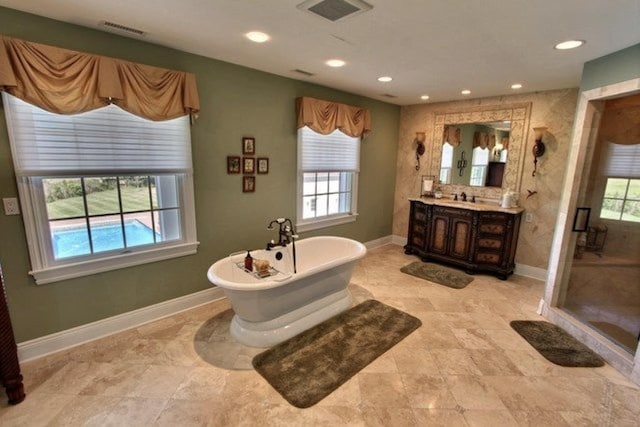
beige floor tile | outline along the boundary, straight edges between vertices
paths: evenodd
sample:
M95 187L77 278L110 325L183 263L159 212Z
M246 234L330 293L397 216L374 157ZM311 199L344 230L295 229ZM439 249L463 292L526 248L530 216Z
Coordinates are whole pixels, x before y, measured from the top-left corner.
M376 359L364 368L361 372L366 373L398 373L398 368L395 359L390 351L383 354Z
M526 427L536 427L540 426L557 427L570 427L577 424L570 423L562 416L561 412L547 411L538 410L540 411L512 411L511 413L513 417L518 423L519 426Z
M257 402L272 403L277 405L286 404L286 400L268 383L257 373L253 371L231 371L227 377L225 385L222 394L225 400L239 405Z
M230 371L214 367L198 367L191 370L183 381L178 387L176 391L171 397L172 399L197 401L195 400L208 400L216 396L221 395Z
M411 375L405 374L401 376L404 386L405 393L412 408L441 409L456 409L457 403L449 389L446 380L440 376L434 376L422 374L413 374Z
M132 427L146 427L152 425L161 413L168 401L167 399L126 398L125 398L123 398L114 405L106 416L101 421L101 426L106 427L119 427L123 426Z
M398 345L389 351L395 360L398 372L403 374L420 373L434 375L439 375L440 373L438 366L432 353L423 348L415 348L408 346L402 346Z
M409 408L409 402L404 390L403 382L399 374L381 373L361 373L357 375L359 382L363 406L405 408Z
M80 394L85 395L118 396L120 397L125 396L132 392L137 386L143 373L148 369L148 366L142 365L114 364L105 364L103 369L101 369L100 373L93 378L89 384L80 391Z
M430 426L453 427L463 427L468 425L464 417L460 411L456 410L428 409L414 409L413 411L418 426Z
M487 409L496 410L506 410L507 408L499 396L485 380L486 377L476 376L448 376L445 379L450 390L458 404L465 409L476 409L483 410Z
M502 350L467 350L476 365L483 375L493 376L498 375L507 376L522 375L521 371L517 368L513 362L506 356Z
M154 426L162 426L173 427L177 426L186 427L194 427L211 425L216 411L224 406L218 399L189 401L170 399L164 407L153 423Z
M463 348L469 349L482 350L491 350L495 348L491 341L483 330L479 329L453 329L452 331L460 343L462 344Z
M374 407L362 407L362 416L366 426L369 427L386 427L390 426L399 427L413 427L418 425L416 419L412 410L407 408L396 408Z
M468 350L460 349L447 349L449 350L438 349L430 351L434 355L437 364L442 375L446 376L453 375L482 375L482 373L473 360Z
M160 366L150 365L140 376L134 389L127 393L127 397L162 398L169 398L174 394L178 387L189 373L190 368L177 366Z
M26 399L21 403L17 405L2 408L0 415L0 424L4 427L23 426L36 427L48 425L62 410L66 405L74 400L77 396L62 394L50 394L40 393L34 397L28 395Z
M506 410L465 410L464 417L470 427L484 427L507 426L512 426L517 427L518 425L517 421L513 418L510 412Z
M399 269L417 258L403 254L401 247L391 245L370 251L357 267L349 289L357 303L374 297L420 318L423 325L316 405L302 410L287 403L251 366L251 359L262 350L239 345L228 333L233 313L227 300L221 300L43 358L23 364L27 399L16 407L0 401L0 426L90 425L111 426L187 425L228 426L332 426L342 425L365 426L497 425L545 426L636 426L640 417L640 389L608 365L602 368L562 368L547 361L509 326L510 320L534 318L544 283L513 275L506 281L478 274L466 289L456 290L401 273Z
M358 377L354 376L322 400L316 404L319 406L342 406L357 407L362 403L362 399Z
M104 425L112 410L121 399L120 397L98 396L76 396L72 401L62 408L58 414L48 425L53 427L86 426L100 426Z

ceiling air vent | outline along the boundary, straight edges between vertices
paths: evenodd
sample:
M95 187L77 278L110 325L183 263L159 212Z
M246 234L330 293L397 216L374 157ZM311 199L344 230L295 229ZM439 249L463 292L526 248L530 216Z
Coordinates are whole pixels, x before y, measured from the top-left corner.
M330 21L334 22L351 17L372 9L372 6L361 0L307 0L297 6L301 10L307 11Z
M291 71L310 77L314 76L316 74L303 70L299 69L295 69Z
M144 36L147 32L134 28L130 27L120 24L108 21L103 21L99 23L101 26L113 31L128 33L129 35Z

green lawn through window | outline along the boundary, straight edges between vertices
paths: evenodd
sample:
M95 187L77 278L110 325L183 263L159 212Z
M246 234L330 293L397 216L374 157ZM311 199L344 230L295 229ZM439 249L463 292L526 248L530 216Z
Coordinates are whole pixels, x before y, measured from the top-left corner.
M97 191L87 194L87 202L89 209L89 214L94 215L107 214L111 213L115 214L119 213L119 207L116 188L111 190ZM47 210L49 215L49 219L55 219L85 216L83 200L82 196L76 196L47 203ZM124 212L151 210L149 200L149 189L146 187L132 187L122 186L120 190ZM153 204L157 207L155 188L152 188Z

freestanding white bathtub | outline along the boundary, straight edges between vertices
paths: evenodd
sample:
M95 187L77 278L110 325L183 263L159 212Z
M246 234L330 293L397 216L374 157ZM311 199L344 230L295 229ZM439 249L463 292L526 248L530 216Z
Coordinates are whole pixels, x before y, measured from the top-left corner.
M297 273L293 273L292 244L285 248L277 247L269 251L263 250L250 251L254 259L267 259L278 272L273 276L261 279L245 271L236 264L244 260L246 252L231 255L216 262L209 268L207 275L209 281L223 289L235 313L230 327L231 335L242 344L254 347L271 347L351 307L352 301L347 289L355 265L366 253L366 248L361 242L340 237L322 236L303 239L295 242L297 263ZM283 256L277 259L279 253Z

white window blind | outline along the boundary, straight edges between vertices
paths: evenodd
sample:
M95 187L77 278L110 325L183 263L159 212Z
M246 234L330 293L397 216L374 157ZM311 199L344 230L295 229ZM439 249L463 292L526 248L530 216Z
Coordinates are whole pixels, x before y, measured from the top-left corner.
M640 144L628 145L622 145L609 142L607 150L607 156L604 168L603 175L608 177L631 178L640 178Z
M359 171L359 158L360 142L359 138L350 137L338 130L328 135L323 135L319 134L305 126L298 131L302 133L299 138L299 148L300 152L299 157L299 171L306 171L324 172L339 171L351 171L355 172Z
M454 147L447 142L445 142L442 147L442 154L441 167L444 168L451 168L453 164L453 157Z
M99 174L122 174L140 172L184 173L192 170L189 118L185 116L175 119L158 122L141 118L112 105L92 111L74 115L60 115L46 111L3 92L3 98L16 176L49 176Z

